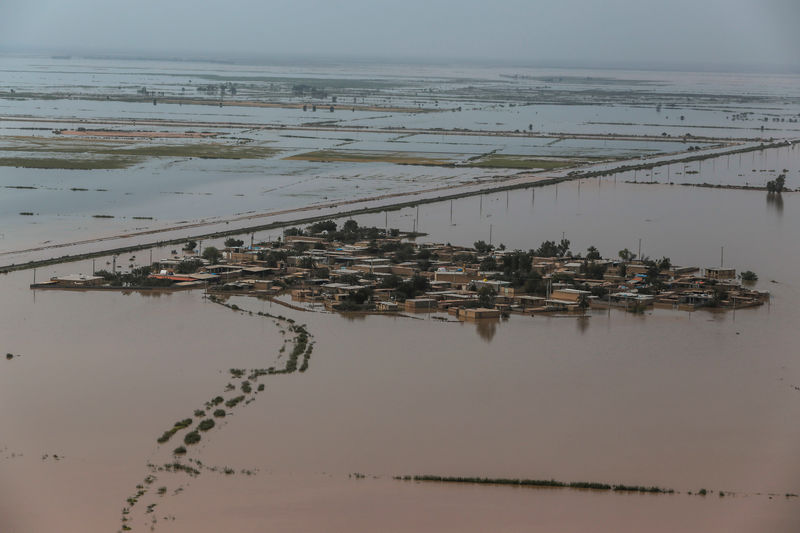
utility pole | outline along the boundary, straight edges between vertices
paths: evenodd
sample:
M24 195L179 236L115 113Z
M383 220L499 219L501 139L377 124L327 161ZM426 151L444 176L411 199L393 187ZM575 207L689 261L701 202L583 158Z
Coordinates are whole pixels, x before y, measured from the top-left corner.
M94 276L96 271L95 264L95 260L93 257L92 262L92 275ZM35 273L35 269L34 272ZM35 274L34 275L35 278ZM151 262L152 264L152 261Z
M639 238L638 243L638 252L637 256L641 261L641 244L642 240L643 239Z
M490 224L489 233L489 245L493 244L492 243L492 232L493 226L494 225Z
M721 249L720 263L720 267L721 269L724 265L724 246L722 246Z

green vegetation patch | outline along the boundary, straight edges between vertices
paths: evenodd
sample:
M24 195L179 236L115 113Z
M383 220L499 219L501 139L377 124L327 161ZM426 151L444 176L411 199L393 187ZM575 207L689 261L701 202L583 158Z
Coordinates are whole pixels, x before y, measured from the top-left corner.
M389 163L410 165L443 166L454 164L449 160L433 157L427 157L422 154L403 152L371 151L355 151L319 150L291 156L284 159L289 160L300 160L316 162L358 162Z
M581 160L557 159L547 159L521 155L499 154L490 154L470 162L465 166L481 168L498 168L521 169L542 169L547 170L567 167L576 165Z
M675 490L654 486L634 486L585 481L571 482L560 481L552 479L548 480L528 479L499 478L465 477L426 475L418 475L416 476L394 476L395 480L426 482L482 484L491 485L504 485L538 487L584 489L605 491L674 494Z
M185 445L192 445L200 442L201 438L199 432L195 431L191 431L185 435L184 440Z
M165 431L162 436L157 439L158 443L162 444L168 441L176 432L186 428L192 424L192 418L188 418L183 420L176 422L173 427L169 430Z
M188 157L214 159L258 159L271 157L280 151L276 149L259 145L244 144L202 143L198 142L189 144L169 144L141 146L119 150L115 153L148 157L170 157L183 158Z
M245 395L241 395L230 399L225 402L226 407L231 408L233 408L241 402L245 400Z
M0 166L25 168L46 169L87 170L110 170L127 168L135 164L140 160L137 158L125 157L112 157L92 159L60 158L9 157L0 157Z
M199 470L191 466L176 462L172 462L164 465L160 468L168 472L184 472L188 474L193 477L199 476L200 472Z
M194 158L217 159L259 159L271 157L281 150L253 143L235 144L231 143L209 142L173 143L153 141L145 144L138 141L123 140L108 142L99 142L93 139L63 138L16 138L9 138L13 143L0 145L0 166L45 169L102 170L125 169L140 163L147 158ZM49 157L40 156L45 154Z

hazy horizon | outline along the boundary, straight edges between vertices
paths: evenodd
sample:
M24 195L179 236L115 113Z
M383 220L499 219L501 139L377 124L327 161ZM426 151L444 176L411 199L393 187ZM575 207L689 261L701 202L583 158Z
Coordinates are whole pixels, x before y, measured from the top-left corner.
M245 62L303 61L308 62L362 61L485 64L540 67L793 72L800 71L800 36L792 26L800 17L800 5L790 0L710 0L699 6L687 0L669 2L613 0L600 5L583 0L568 0L554 4L533 5L519 0L506 0L490 5L472 0L458 2L409 0L401 5L359 0L333 5L317 0L279 1L267 5L249 0L240 0L210 9L182 0L163 5L152 0L116 5L96 0L77 0L68 4L47 0L34 1L10 0L0 6L0 52Z

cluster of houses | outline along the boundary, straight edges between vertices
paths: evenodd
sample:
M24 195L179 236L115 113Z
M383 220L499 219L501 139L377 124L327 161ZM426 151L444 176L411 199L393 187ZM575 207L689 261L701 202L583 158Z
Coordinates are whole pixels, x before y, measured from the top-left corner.
M603 273L590 279L585 273L587 260L573 257L530 257L531 265L527 272L535 273L540 282L537 292L530 292L503 279L502 272L482 270L490 256L493 265L502 265L504 255L516 252L490 249L481 254L472 248L430 243L412 244L415 259L401 261L395 252L378 252L376 245L409 243L403 236L350 243L332 242L321 236L289 235L277 243L224 248L220 261L212 264L196 255L176 253L151 265L149 279L158 280L161 290L203 288L213 293L247 294L271 297L288 296L294 301L322 305L330 310L350 311L427 313L446 312L461 319L495 319L510 313L585 313L587 309L617 307L638 311L651 307L691 310L704 307L737 308L760 305L768 299L768 293L749 289L739 283L735 269L680 267L670 265L654 274L652 266L643 262L597 259L590 262ZM73 288L111 288L102 276L72 275L54 278L36 287ZM181 266L190 261L198 267L189 273ZM403 291L402 284L417 288ZM409 257L407 244L405 258Z

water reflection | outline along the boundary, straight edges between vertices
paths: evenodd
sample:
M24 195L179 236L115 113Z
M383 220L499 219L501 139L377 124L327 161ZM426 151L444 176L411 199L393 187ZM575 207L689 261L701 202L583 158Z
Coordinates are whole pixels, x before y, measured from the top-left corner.
M578 332L582 334L585 333L589 326L589 316L584 315L577 318L576 320Z
M167 292L156 290L152 290L148 291L147 290L143 291L123 291L122 294L127 295L138 293L140 296L154 298L159 298L163 295L168 294Z
M367 315L363 313L341 313L341 316L349 322L361 322L366 321Z
M781 216L783 213L783 196L779 193L775 193L771 192L767 194L767 204L768 208L774 211L777 215Z
M498 321L495 319L479 319L474 321L476 325L476 330L478 334L482 339L488 343L490 343L496 334L497 330Z

